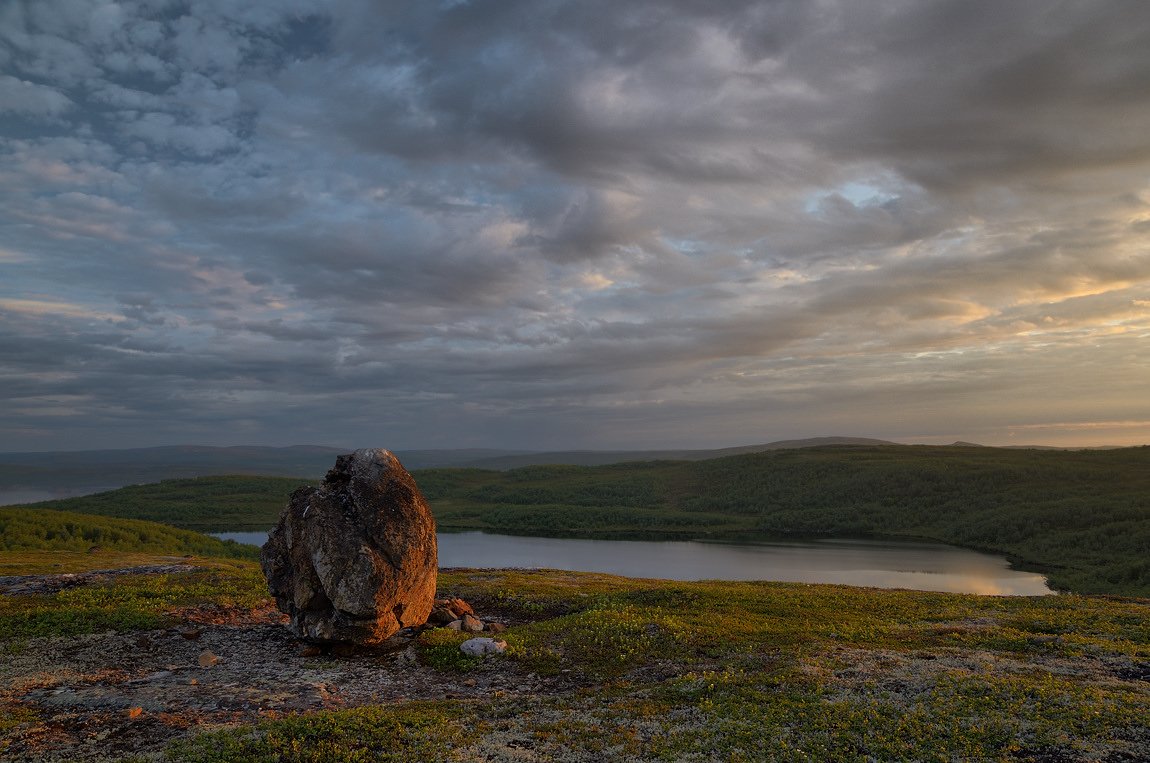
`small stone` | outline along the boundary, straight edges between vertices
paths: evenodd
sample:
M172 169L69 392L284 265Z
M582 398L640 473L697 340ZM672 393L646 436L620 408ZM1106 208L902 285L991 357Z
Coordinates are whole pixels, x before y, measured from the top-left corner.
M187 640L198 640L202 634L202 630L197 628L193 628L180 631L180 636Z
M473 679L468 679L463 682L465 686L472 687L476 687L477 683L476 679L472 678Z
M140 717L143 713L143 708L138 706L134 706L129 708L126 712L128 719L134 719Z
M195 678L191 678L188 682L188 684L192 686L196 686L199 685L199 681Z
M341 657L349 657L355 655L357 651L355 644L345 642L341 642L333 645L331 649L332 654Z
M315 657L321 655L322 651L320 647L314 645L310 645L304 647L299 653L299 657Z
M507 630L507 626L501 623L489 622L486 627L489 632L495 634L503 633Z
M488 638L472 638L460 644L460 650L469 656L482 657L492 654L500 654L506 651L507 645L505 641Z
M476 617L467 613L462 619L462 631L470 633L478 633L483 631L484 627L484 623Z
M198 661L200 667L205 668L212 667L220 662L220 658L209 650L204 650L199 654Z
M455 620L449 623L448 623L446 627L451 630L457 631L461 631L463 627L463 620Z
M435 606L428 618L428 622L437 625L446 625L459 618L454 612L445 607Z

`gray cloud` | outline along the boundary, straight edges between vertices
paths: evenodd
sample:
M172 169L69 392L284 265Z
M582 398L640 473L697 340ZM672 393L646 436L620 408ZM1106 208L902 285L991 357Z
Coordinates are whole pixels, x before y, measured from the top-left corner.
M0 75L0 112L11 112L16 114L42 118L56 116L66 111L74 105L67 97L55 89L6 75Z
M810 2L471 2L442 4L353 0L195 4L42 0L0 6L0 349L0 449L194 441L376 443L397 447L480 445L547 447L706 446L823 434L1005 442L1037 432L1049 442L1146 441L1149 431L1115 423L1144 421L1145 337L1150 334L1150 98L1150 8L1139 2Z

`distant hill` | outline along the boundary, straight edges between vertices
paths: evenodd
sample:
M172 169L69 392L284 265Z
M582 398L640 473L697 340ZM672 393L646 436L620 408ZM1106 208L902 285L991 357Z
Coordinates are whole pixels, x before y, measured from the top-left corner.
M129 449L45 452L0 453L0 505L89 493L135 484L151 483L165 480L229 474L292 477L304 479L319 479L332 465L337 455L349 452L351 448L304 445L284 447L247 446L221 447L188 445ZM400 453L401 460L410 468L465 466L479 460L518 455L523 451L492 449L461 449L457 450L417 450Z
M165 480L231 474L318 479L331 467L337 455L349 452L352 448L305 445L282 447L254 446L223 447L186 445L128 449L0 453L0 505L76 495ZM525 466L555 464L592 465L655 460L696 460L776 449L825 445L869 445L890 444L880 440L844 437L826 437L711 450L587 451L545 452L499 449L444 449L396 450L398 457L408 469L459 467L504 470Z
M777 441L769 443L713 449L669 450L620 450L612 451L580 450L531 453L484 458L465 463L453 464L460 467L506 470L535 465L566 465L595 466L635 462L671 460L683 460L694 461L775 450L829 446L863 446L896 445L891 442L878 439L836 436Z
M159 480L225 474L314 477L322 475L342 449L313 446L295 446L279 448L243 446L237 447L172 446L168 447L60 452L0 453L0 504L37 500L36 494L73 495L128 485L155 482Z
M1098 446L1082 446L1078 447L1064 446L1030 445L1007 445L1003 446L995 446L1004 449L1048 450L1067 451L1115 450L1131 446L1104 445Z

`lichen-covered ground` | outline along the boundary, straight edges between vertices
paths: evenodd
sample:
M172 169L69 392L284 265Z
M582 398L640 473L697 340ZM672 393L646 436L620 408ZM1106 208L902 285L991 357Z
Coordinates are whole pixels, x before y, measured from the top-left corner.
M444 630L428 631L387 651L312 655L290 637L264 595L258 568L240 561L179 560L193 570L93 577L64 587L5 583L12 595L0 595L0 760L317 761L634 761L997 761L1133 763L1150 759L1150 600L1065 596L1026 599L772 583L680 583L541 571L446 571L440 578L440 594L464 597L484 618L507 623L508 655L484 660L462 656L456 645L467 636ZM1 558L3 571L61 571L52 565L112 566L117 560L58 556ZM201 667L204 651L219 659Z

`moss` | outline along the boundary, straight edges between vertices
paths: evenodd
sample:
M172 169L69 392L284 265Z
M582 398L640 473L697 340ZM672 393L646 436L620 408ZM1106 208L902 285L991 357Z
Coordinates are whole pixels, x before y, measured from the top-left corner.
M421 702L395 707L374 706L342 711L317 713L261 723L254 728L222 731L175 743L167 752L167 759L184 763L231 763L241 761L276 763L316 763L332 761L370 761L404 763L419 759L438 760L446 748L460 744L466 739L465 730L458 720L463 713L461 708L450 703Z

